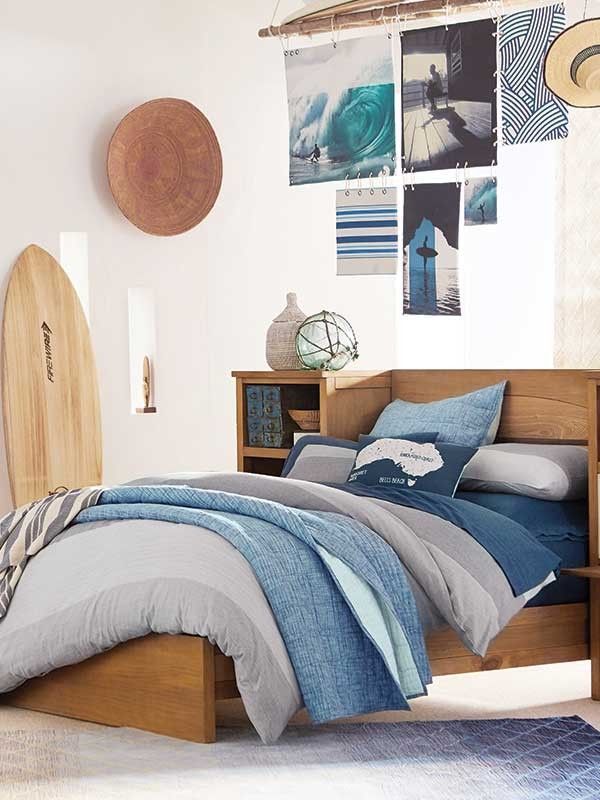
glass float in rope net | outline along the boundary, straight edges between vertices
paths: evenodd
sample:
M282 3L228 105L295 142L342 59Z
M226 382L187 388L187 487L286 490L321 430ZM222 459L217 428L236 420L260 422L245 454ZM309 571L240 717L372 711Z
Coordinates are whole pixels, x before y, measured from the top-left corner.
M350 362L358 358L358 345L354 331L348 320L338 314L324 310L307 318L299 327L296 337L296 350L299 359L304 368L336 371L342 369Z

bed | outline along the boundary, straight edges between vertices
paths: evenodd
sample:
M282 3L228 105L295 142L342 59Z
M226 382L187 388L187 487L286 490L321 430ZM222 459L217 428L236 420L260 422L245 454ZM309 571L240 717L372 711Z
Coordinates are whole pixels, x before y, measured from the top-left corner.
M80 652L76 663L69 663L39 677L31 677L18 688L1 696L3 703L118 726L129 726L199 742L210 742L216 739L216 701L243 695L247 688L240 680L240 654L228 657L213 643L215 637L153 632L109 645L101 641L98 653ZM568 370L476 371L392 371L392 396L415 401L426 401L463 393L508 378L508 384L498 436L500 441L570 442L589 445L589 561L595 565L598 561L597 465L598 459L598 389L600 374ZM597 627L594 590L588 601L578 585L568 595L557 593L560 602L526 607L517 613L491 643L483 655L475 655L465 647L453 629L434 630L427 636L426 644L432 675L437 675L586 659L591 656L596 667L600 658L595 634L590 649L590 621L593 632ZM220 488L219 477L205 478L202 486ZM64 538L77 541L78 536L67 530ZM26 571L35 579L34 561ZM239 480L233 476L231 486L239 488ZM49 547L56 558L60 548Z

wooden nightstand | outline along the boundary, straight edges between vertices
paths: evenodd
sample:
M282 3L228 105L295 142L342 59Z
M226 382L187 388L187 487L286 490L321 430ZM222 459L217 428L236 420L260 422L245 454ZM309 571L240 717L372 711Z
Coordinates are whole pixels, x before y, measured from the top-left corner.
M590 579L589 615L590 619L590 655L592 666L592 698L600 701L600 530L599 500L600 466L600 371L589 371L587 375L588 395L588 490L589 522L589 567L563 570L566 573Z
M288 409L318 410L320 414L320 430L315 432L324 435L356 440L359 434L369 432L381 411L391 401L392 379L391 371L380 372L346 371L334 372L299 370L295 371L266 371L232 372L236 382L237 412L237 455L238 471L275 475L280 475L285 460L293 443L294 433L300 430L288 414Z
M595 566L576 568L568 568L561 570L561 574L569 575L589 579L590 583L590 654L592 669L592 684L591 695L593 700L600 700L600 582L600 565Z

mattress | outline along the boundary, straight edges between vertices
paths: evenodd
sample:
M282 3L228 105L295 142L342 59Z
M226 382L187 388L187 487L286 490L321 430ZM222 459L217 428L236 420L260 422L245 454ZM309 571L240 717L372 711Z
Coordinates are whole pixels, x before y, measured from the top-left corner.
M467 491L456 493L456 497L485 507L502 514L520 523L539 541L558 555L561 559L563 567L575 567L588 565L588 513L586 500L556 502L509 494ZM585 602L588 598L589 591L588 580L562 574L558 580L547 586L527 604L528 607Z

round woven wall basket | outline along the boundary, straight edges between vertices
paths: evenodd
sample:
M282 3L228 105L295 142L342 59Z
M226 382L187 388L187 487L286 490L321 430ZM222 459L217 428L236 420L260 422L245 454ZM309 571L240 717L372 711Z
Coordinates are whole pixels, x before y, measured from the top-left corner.
M164 98L150 101L136 108L124 117L115 131L109 145L107 168L110 187L116 202L125 217L144 232L161 236L171 236L190 230L203 220L213 208L220 191L222 179L222 157L216 134L206 117L191 103L180 99Z

